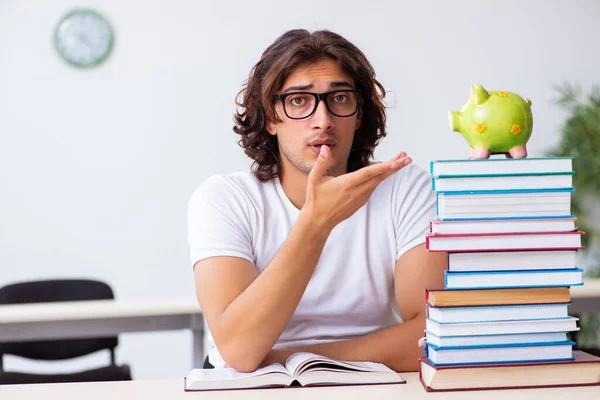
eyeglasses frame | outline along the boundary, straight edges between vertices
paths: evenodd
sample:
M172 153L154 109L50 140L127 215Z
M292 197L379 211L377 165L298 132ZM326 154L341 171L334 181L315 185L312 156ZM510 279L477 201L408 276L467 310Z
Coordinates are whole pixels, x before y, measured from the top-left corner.
M323 100L325 104L328 111L333 115L337 117L343 118L350 117L356 114L360 106L360 102L362 94L362 90L350 89L340 89L322 93L318 93L302 91L298 91L280 94L276 95L276 99L278 99L282 104L283 109L285 114L289 119L296 120L300 120L308 118L313 115L318 107L320 101ZM331 110L327 101L326 100L327 96L334 93L339 93L342 92L351 92L355 93L357 97L357 101L355 110L351 114L343 116L335 113ZM291 95L297 95L299 94L308 95L312 95L316 100L313 110L307 115L303 117L290 117L285 106L285 99Z

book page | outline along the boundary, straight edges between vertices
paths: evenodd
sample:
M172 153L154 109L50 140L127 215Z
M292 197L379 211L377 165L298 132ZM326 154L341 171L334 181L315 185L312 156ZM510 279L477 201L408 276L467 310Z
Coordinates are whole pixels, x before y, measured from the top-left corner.
M251 378L257 376L275 373L282 373L289 376L290 375L282 364L276 363L249 373L243 373L231 368L200 369L194 369L189 373L187 378L189 382L198 381L225 381Z
M191 371L185 379L186 389L191 391L198 390L211 390L234 389L288 386L292 384L293 379L282 364L273 364L249 373L241 373L232 368L218 369L195 369Z
M288 370L295 378L307 370L340 371L357 371L370 372L394 372L384 365L379 363L369 362L352 362L336 360L311 353L296 353L287 358L285 365Z

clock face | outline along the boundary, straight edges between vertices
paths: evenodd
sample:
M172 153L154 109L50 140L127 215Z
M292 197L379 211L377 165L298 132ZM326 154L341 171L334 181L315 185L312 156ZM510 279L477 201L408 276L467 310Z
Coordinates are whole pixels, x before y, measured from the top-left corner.
M111 28L107 21L99 14L90 10L75 10L68 13L59 23L55 32L54 43L57 50L60 55L64 60L73 65L79 67L91 67L97 65L105 59L111 50L113 40L113 36Z

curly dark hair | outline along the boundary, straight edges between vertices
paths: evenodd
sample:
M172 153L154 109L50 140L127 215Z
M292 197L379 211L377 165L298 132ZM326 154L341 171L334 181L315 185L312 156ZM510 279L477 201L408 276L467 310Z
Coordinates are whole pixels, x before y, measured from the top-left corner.
M245 154L254 160L252 170L259 180L266 181L277 177L281 168L277 138L266 130L266 121L280 121L275 110L274 97L292 71L298 66L328 58L337 62L345 73L351 76L355 83L355 88L362 91L362 102L360 111L361 125L355 134L348 162L348 172L355 171L369 164L379 140L386 136L386 116L384 104L385 91L382 85L375 77L375 71L363 52L350 42L338 34L323 29L312 33L302 29L295 29L283 34L263 52L261 58L252 69L249 77L236 97L237 111L234 116L234 132L242 137L237 143L244 148Z

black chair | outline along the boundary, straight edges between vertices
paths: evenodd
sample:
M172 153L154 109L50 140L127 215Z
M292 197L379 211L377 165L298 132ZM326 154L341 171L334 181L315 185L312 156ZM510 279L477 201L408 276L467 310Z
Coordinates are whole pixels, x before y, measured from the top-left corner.
M0 343L0 384L52 383L63 382L122 381L132 379L129 365L116 365L114 351L118 344L118 337L106 337L104 338L69 339ZM113 290L105 283L93 280L73 280L55 280L33 281L13 284L0 288L0 304L13 304L47 302L57 302L87 300L114 299ZM16 372L7 372L3 370L2 359L4 354L10 354L37 360L65 360L89 354L103 349L109 349L111 357L111 362L109 366L74 373L54 374L36 374Z

